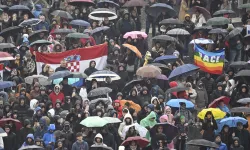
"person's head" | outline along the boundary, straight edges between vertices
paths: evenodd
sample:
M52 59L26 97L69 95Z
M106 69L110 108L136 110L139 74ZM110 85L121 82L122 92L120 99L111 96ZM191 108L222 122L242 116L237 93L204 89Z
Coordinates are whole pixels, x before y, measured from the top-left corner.
M217 89L220 91L222 91L223 87L223 85L220 81L217 85Z
M163 126L158 126L157 131L157 133L163 133Z
M131 141L129 146L131 150L136 150L137 148L137 143L135 141Z
M237 122L237 128L238 130L242 130L243 128L243 124L241 122Z
M239 147L240 146L239 139L238 137L234 137L233 139L233 143L234 147Z
M54 69L50 67L48 73L50 77L54 72Z
M184 102L185 103L181 102L180 103L180 108L182 109L186 109L186 103Z
M223 100L222 100L218 102L219 106L222 107L225 105Z
M223 128L223 131L227 133L229 130L229 126L225 125Z
M215 136L215 143L220 144L221 142L221 136L219 134Z
M206 73L205 76L207 79L210 79L211 76L210 73Z
M41 15L40 13L39 18L42 22L45 22L45 16L42 14Z
M61 67L67 67L67 61L63 59L60 63L61 65Z
M10 125L6 125L5 124L4 129L7 134L10 133L11 126Z
M76 137L77 141L81 142L83 140L83 136L81 132L78 132L76 135Z
M125 118L126 125L127 124L131 124L132 122L131 123L131 119L132 118L129 117Z
M28 20L29 19L29 15L28 14L24 14L23 17L24 20Z
M95 61L91 61L90 65L93 69L94 67L95 69L96 63Z
M104 17L104 23L107 24L109 23L109 18L108 17Z
M198 10L197 9L195 13L198 17L200 15L200 11Z
M107 83L111 83L112 81L110 77L106 77L106 81Z
M188 21L190 21L190 15L188 14L185 15L185 20Z
M247 85L245 84L244 83L241 87L241 92L244 93L247 91Z
M62 148L63 144L63 142L62 141L58 141L57 144L58 148Z
M136 96L137 94L137 92L134 88L131 93L132 96Z
M126 13L124 16L124 19L127 20L129 19L129 14Z
M209 111L206 113L206 117L209 119L213 118L212 117L212 113L213 112Z
M229 74L225 75L225 81L228 81L229 79L229 75L227 75Z

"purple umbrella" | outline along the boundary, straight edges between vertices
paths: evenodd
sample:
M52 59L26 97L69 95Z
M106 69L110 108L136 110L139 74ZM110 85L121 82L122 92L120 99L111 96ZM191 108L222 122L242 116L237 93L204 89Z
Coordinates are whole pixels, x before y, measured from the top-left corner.
M162 74L161 74L157 76L156 79L163 80L168 80L167 76L166 76Z

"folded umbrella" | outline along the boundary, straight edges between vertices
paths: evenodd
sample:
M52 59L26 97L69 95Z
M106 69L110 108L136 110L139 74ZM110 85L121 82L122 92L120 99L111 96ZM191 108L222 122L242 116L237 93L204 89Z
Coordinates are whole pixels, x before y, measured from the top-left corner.
M207 21L207 25L215 26L222 25L230 24L230 20L228 18L222 17L215 17L213 18L212 18L208 20Z
M156 134L158 131L157 131L159 127L163 127L163 134L165 134L167 138L168 141L172 141L178 134L179 132L177 127L168 123L157 123L157 124L153 126L154 127L150 129L150 136L153 138L155 138Z
M119 8L119 4L116 3L112 1L108 0L102 0L97 3L97 4L99 8L101 8L105 7L105 4L108 4L109 7L115 7Z
M133 38L131 39L136 39L140 36L144 37L142 38L147 38L147 34L145 32L139 31L132 31L130 32L126 32L128 33L124 34L123 38L127 39L129 37Z
M81 33L69 33L70 34L66 35L66 38L73 38L80 39L84 38L85 39L89 39L90 38L89 35Z
M136 142L137 145L141 148L143 148L147 146L150 142L146 139L139 136L135 136L133 137L129 137L124 141L123 142L121 145L125 146L129 145L132 141Z
M39 46L44 45L48 45L52 44L52 42L45 40L36 40L36 41L30 44L30 46L34 46L35 45Z
M224 10L219 10L214 13L213 16L222 16L226 14L234 14L235 12L231 10L227 10L223 9Z
M120 80L121 79L119 75L118 75L114 72L107 70L99 70L101 71L97 71L91 74L86 80L91 81L92 79L96 79L98 81L105 81L107 77L110 77L112 81Z
M226 113L222 111L218 108L207 108L209 109L204 109L200 112L199 112L197 116L201 119L203 120L204 119L206 114L208 111L212 112L213 115L215 120L224 118L226 115Z
M239 99L237 102L237 103L246 104L250 103L250 98L241 98L243 99Z
M22 124L19 120L10 118L2 118L0 121L0 127L4 127L5 124L9 124L12 123L17 131L18 131L22 128Z
M106 26L100 26L102 27L98 27L92 30L91 33L92 35L100 32L106 31L110 29L110 27Z
M100 8L96 9L92 12L90 13L88 17L93 20L103 21L105 19L103 18L108 18L108 20L114 20L118 18L118 17L114 11L113 13L110 9L104 8Z
M9 27L4 29L0 32L0 36L4 36L2 37L9 36L11 34L12 35L17 34L21 31L22 27L18 26L12 26L14 27Z
M0 43L0 49L13 48L17 47L13 44L11 43L10 43Z
M126 3L121 7L143 7L147 5L147 3L143 0L129 0L131 1L126 1Z
M90 23L86 21L82 20L73 20L68 24L78 26L89 27L90 25Z
M185 64L183 65L182 65L174 69L169 76L169 79L173 79L184 75L185 76L189 75L199 70L199 67L196 66L192 64Z
M142 54L141 53L135 46L128 44L122 44L122 45L135 53L137 57L142 58Z
M214 44L213 40L209 39L201 38L197 38L199 39L194 39L189 43L192 44L206 44L204 45L209 44Z
M108 125L108 121L104 120L106 119L101 118L98 116L90 116L86 118L80 122L80 124L86 127L91 128L98 127L102 127L106 125L107 123Z
M67 34L77 32L73 29L55 29L54 34Z
M71 0L71 1L67 3L70 5L80 7L78 6L83 6L90 7L88 6L93 6L96 4L91 0Z
M67 19L73 19L73 17L71 16L72 15L67 12L62 10L56 10L52 12L51 15L58 17L64 18Z
M29 76L24 79L26 81L24 82L31 85L32 84L33 84L34 79L37 79L40 84L41 85L46 86L44 85L49 85L52 83L48 81L48 77L41 75L31 75L33 76Z
M173 17L177 15L176 12L171 6L164 3L157 3L152 5L151 5L147 11L150 15L154 17L158 17L162 12L168 12L166 13L169 17Z
M229 32L225 29L217 28L213 29L212 29L207 33L212 34L226 34Z
M199 11L202 15L203 13L203 17L204 16L206 20L211 18L211 14L210 13L206 8L198 6L195 6L190 9L189 10L189 11L191 15L195 13L197 11Z
M161 69L155 66L151 65L147 65L142 67L141 67L137 69L136 74L136 75L146 78L154 78L158 76L159 75L161 75Z
M207 140L203 139L194 139L196 140L191 140L185 144L189 145L202 147L217 148L219 148L219 144L218 146L215 142L211 142Z
M186 108L194 108L194 104L192 102L185 99L173 99L169 100L167 103L166 101L166 105L170 106L171 107L180 108L180 103L185 103L186 104Z
M165 55L163 56L158 57L152 62L164 62L166 64L174 62L178 60L178 57L173 55Z
M228 105L230 101L230 97L222 96L216 99L212 102L210 103L208 107L210 108L214 108L218 107L220 101L223 101L225 105Z
M103 117L104 120L105 118L106 122L107 120L109 124L121 123L122 121L120 119L112 117Z
M10 81L0 81L0 89L10 88L11 87L16 86L16 84L14 82Z
M239 117L235 116L237 117L231 117L225 118L220 121L218 125L221 127L219 129L221 130L222 129L224 125L228 125L230 127L237 127L237 123L240 122L244 125L248 122L245 118Z
M167 32L167 35L189 35L191 34L187 31L183 29L179 28L174 28L176 29L172 29Z
M233 113L250 113L250 108L248 107L235 107L230 110L232 114Z
M106 95L111 92L112 92L112 89L111 89L107 87L100 87L92 90L88 93L88 97L94 97L102 95Z
M36 18L32 18L32 19L25 20L19 24L19 26L24 27L36 25L41 22L41 20Z
M172 18L168 18L170 19L165 19L160 22L159 24L162 25L183 25L183 21L182 23L180 20Z

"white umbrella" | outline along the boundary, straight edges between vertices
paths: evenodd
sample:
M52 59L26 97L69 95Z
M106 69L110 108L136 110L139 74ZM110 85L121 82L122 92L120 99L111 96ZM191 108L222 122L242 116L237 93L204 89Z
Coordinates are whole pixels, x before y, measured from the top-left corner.
M51 83L51 81L48 81L48 77L41 75L31 75L33 76L29 76L25 78L25 83L30 84L32 84L34 79L38 79L38 81L40 84L41 85L50 85Z
M107 77L110 77L112 81L120 80L121 79L120 76L113 72L108 70L100 70L102 71L97 71L91 74L86 80L91 81L92 79L96 79L98 81L105 81Z
M188 44L214 44L213 40L209 39L201 38L197 38L199 39L194 39Z
M135 131L136 129L139 133L140 137L146 137L146 135L148 131L145 127L142 126L137 123L134 123L134 124L127 126L124 127L122 133L122 137L125 139L127 131L129 130L129 128L134 126L135 127Z
M118 18L118 17L115 12L113 12L108 9L102 8L98 8L100 9L97 9L90 13L88 17L93 20L103 21L106 16L109 20L114 20Z

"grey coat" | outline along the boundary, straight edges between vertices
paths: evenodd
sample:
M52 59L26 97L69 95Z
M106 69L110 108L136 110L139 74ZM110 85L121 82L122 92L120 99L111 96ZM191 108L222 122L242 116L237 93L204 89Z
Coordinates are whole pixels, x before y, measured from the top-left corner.
M196 89L197 95L195 102L195 104L196 104L198 108L202 108L206 106L208 103L208 97L206 89L204 87L202 88L197 87Z
M70 150L80 150L81 148L79 147L84 147L84 150L89 150L88 143L84 141L81 142L81 143L77 141L72 145L72 149Z

